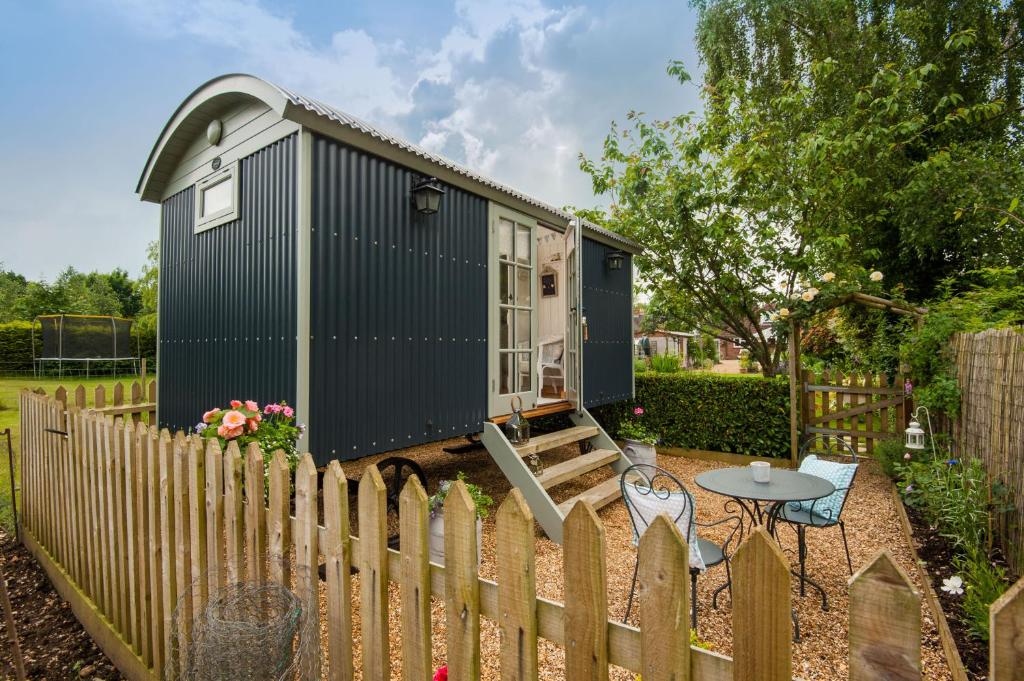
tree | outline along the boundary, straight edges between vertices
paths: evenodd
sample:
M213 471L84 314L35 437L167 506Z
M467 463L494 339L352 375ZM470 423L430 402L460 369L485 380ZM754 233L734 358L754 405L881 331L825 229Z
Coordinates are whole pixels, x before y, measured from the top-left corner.
M825 275L854 285L883 262L896 266L891 250L907 255L915 241L898 236L900 248L892 249L888 243L893 216L909 209L902 196L923 191L935 177L929 170L956 165L938 158L947 151L918 154L922 141L991 122L1005 113L1004 102L987 100L969 106L947 96L939 116L920 111L921 96L939 69L932 63L905 69L886 63L844 101L844 75L833 58L808 65L809 77L780 83L774 98L763 97L761 80L726 75L703 88L704 116L682 115L668 121L648 122L642 115L630 113L631 128L621 132L614 125L598 162L581 156L581 167L592 176L595 192L612 196L607 225L643 243L646 251L636 260L642 278L663 297L665 306L695 327L719 329L740 339L768 375L780 364L785 327L777 324L774 335L761 326L774 310L785 316L788 298L818 293L812 282ZM1009 257L995 221L977 223L967 239L987 244L977 249L998 261ZM1019 164L1009 171L991 160L984 166L1000 183L1021 173ZM950 51L970 49L975 40L969 31L946 43ZM946 251L964 246L946 233L939 255L950 262L961 256ZM933 245L919 238L916 267L930 261L921 253ZM668 71L684 83L688 78L681 64L673 63ZM1009 195L987 197L997 203ZM889 274L907 275L904 268Z
M1024 3L1019 1L971 0L956 2L888 0L694 0L699 16L696 37L708 88L727 79L744 83L746 95L764 109L794 82L810 88L798 133L810 134L842 116L878 72L904 74L927 66L930 70L913 98L901 104L918 118L921 134L908 139L881 163L861 167L865 190L836 196L862 227L853 245L872 255L860 264L899 274L909 296L922 300L932 296L943 279L981 267L996 267L1021 262L1024 257L1023 225L1018 208L1024 182L1024 159L1020 146L1024 105L1021 82L1024 71ZM949 120L960 124L964 110L987 106L997 107L962 124L942 125ZM830 62L829 73L815 72L815 65Z

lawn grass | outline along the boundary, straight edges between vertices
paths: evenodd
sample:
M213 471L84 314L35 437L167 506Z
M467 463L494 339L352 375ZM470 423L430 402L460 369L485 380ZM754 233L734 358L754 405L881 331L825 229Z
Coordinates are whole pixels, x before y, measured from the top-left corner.
M110 376L89 379L71 378L61 380L50 378L36 378L29 376L18 377L0 377L0 525L7 529L13 529L13 519L6 438L2 436L5 429L10 428L15 466L15 475L18 476L20 434L19 417L19 395L21 390L42 387L50 396L62 384L71 394L78 385L82 385L86 388L87 404L92 405L94 388L104 384L107 388L108 401L116 382L125 383L126 394L130 392L127 388L135 377L119 377L116 381Z

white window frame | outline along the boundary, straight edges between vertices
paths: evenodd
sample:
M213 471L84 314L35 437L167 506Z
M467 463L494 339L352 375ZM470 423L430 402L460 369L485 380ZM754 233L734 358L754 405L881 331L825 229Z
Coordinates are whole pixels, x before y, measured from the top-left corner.
M240 184L237 160L211 175L197 182L195 186L195 220L194 233L199 233L238 219L239 215L240 193ZM230 206L215 213L203 216L203 204L204 192L210 188L225 181L229 181L233 183Z

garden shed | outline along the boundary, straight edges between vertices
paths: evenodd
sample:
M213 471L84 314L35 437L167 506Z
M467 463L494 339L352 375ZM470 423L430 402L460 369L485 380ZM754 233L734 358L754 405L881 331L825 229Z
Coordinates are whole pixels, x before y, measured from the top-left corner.
M508 415L517 396L526 411L587 413L584 408L630 398L633 394L631 258L639 245L408 143L336 109L248 75L224 75L201 86L183 101L160 133L136 187L142 200L161 204L158 352L160 424L187 430L205 410L233 398L291 402L308 428L303 446L322 464L483 431L485 423Z

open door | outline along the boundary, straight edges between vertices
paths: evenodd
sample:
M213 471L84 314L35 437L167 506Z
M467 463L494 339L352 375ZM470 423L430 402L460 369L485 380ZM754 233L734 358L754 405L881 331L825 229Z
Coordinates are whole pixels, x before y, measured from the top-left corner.
M578 218L573 218L565 234L565 245L566 261L565 268L566 290L565 373L564 380L566 399L578 411L582 405L582 354L583 328L585 324L582 307L582 281L580 272L582 241L582 229Z
M537 403L538 387L535 373L538 318L536 313L537 279L535 275L537 221L499 205L491 204L490 214L488 311L489 317L489 384L488 417L511 414L514 398L519 397L523 411L533 409Z

